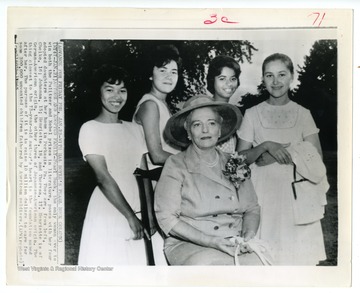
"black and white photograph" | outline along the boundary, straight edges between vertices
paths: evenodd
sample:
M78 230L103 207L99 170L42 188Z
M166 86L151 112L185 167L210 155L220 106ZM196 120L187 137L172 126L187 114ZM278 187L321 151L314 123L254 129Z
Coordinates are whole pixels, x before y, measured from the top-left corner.
M198 10L105 9L96 11L96 15L107 15L109 22L101 23L103 17L95 17L88 10L89 19L80 25L68 25L66 19L83 11L55 11L28 10L48 21L52 14L63 17L57 26L25 28L14 20L17 15L28 11L14 8L10 16L13 21L13 69L14 100L9 104L14 112L13 127L8 139L13 140L16 147L10 154L14 164L11 174L12 199L9 205L15 213L8 217L9 238L15 245L8 249L9 282L15 284L59 284L58 276L64 276L66 285L140 285L280 286L346 286L351 279L351 195L348 182L351 178L349 146L351 139L351 80L346 79L351 62L351 10L276 10L216 9ZM237 273L250 277L239 280L231 276ZM289 17L288 25L276 21ZM289 276L281 280L275 277L280 274Z
M274 46L272 41L232 40L218 41L104 40L64 40L65 108L65 217L66 264L82 264L127 265L133 262L127 255L120 255L131 242L144 244L142 239L154 233L142 227L140 232L131 228L131 221L123 219L125 212L106 193L107 189L99 177L102 173L88 155L103 155L109 173L119 177L116 181L120 193L130 205L133 216L139 218L140 206L138 186L134 173L144 153L149 153L151 168L162 168L170 155L185 151L191 143L184 128L178 145L173 146L165 134L166 123L170 116L186 109L188 100L207 97L206 104L212 101L230 103L239 109L231 120L227 111L222 118L236 125L236 129L223 130L229 139L214 144L220 151L231 154L236 151L259 145L263 148L254 155L254 166L249 162L249 179L256 177L255 192L266 221L258 209L260 226L253 224L252 233L269 241L284 253L274 251L278 259L271 260L280 265L337 265L338 233L337 183L337 39L280 41ZM214 237L241 236L242 226L229 230L223 226L238 225L239 217L245 217L243 206L230 200L216 201L216 194L229 193L211 185L211 190L201 190L202 178L193 179L191 189L182 191L186 181L177 178L179 189L171 185L170 174L161 176L165 186L154 194L165 202L157 202L159 209L168 208L172 200L177 201L179 206L172 207L171 214L180 213L180 221L193 220L198 234ZM320 204L322 211L310 210L318 215L299 215L310 219L295 225L292 183L303 177L293 178L293 163L291 153L274 144L265 149L271 143L289 144L295 148L299 138L307 142L307 136L316 137L314 145L305 147L314 148L318 146L317 153L304 153L307 157L319 154L318 161L306 166L306 170L315 170L316 184L324 184ZM205 253L206 249L221 251L226 265L229 252L223 248L213 248L209 242L200 243L198 238L191 241L191 227L185 227L184 235L170 232L173 227L164 227L172 240L190 242L196 250L204 247L204 259L199 258L197 265L215 265L214 257ZM285 117L292 121L287 127L266 127L261 120L255 122L253 117L248 117L251 129L241 129L248 109L259 111L288 123ZM191 247L174 252L174 265L192 264L193 260L187 258L195 253ZM103 129L103 123L126 125L132 123L129 131L132 135ZM201 150L206 150L194 138L193 143L200 157L198 164L217 163L217 155L201 158ZM193 189L197 189L202 200L189 211L185 204L188 200L193 205ZM119 87L119 94L107 97L105 83L113 93L115 85ZM267 58L270 64L282 64L276 71L260 61ZM141 247L136 256L142 255L143 260L137 264L146 264L145 247ZM270 164L260 163L268 155L279 160ZM206 221L209 226L199 231L196 221ZM203 141L209 132L204 128L199 139ZM105 114L111 113L114 120L105 120ZM295 109L281 109L290 102ZM114 232L125 226L124 235ZM115 79L114 74L125 75L122 80ZM238 188L237 196L240 203L243 196ZM229 264L235 262L230 251ZM168 215L164 222L175 221ZM127 169L127 160L134 159ZM225 170L225 166L218 165L219 170ZM158 210L159 215L170 212ZM123 186L121 180L132 186ZM308 231L295 231L301 227ZM247 137L241 138L242 130ZM185 127L174 123L174 127ZM82 230L81 245L79 239ZM308 249L303 243L309 243ZM183 257L183 262L176 260Z

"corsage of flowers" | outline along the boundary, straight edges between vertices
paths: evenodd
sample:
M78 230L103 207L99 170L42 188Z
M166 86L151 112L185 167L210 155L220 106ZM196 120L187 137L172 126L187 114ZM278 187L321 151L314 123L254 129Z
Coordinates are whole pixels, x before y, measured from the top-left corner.
M225 170L223 170L223 174L232 182L237 189L240 187L240 183L251 177L251 171L249 167L246 162L246 156L236 152L232 154L231 155L231 156L225 165Z

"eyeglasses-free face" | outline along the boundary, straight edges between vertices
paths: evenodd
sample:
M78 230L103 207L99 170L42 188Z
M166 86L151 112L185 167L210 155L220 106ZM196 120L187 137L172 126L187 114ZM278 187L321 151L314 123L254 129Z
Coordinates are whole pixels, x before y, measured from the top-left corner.
M153 88L157 91L164 94L167 94L174 90L178 80L178 66L176 62L172 60L169 63L159 67L154 66L153 71L152 79L153 83Z
M125 104L127 100L127 90L123 81L119 84L109 84L111 83L104 82L100 89L101 97L101 99L103 110L107 111L111 113L117 113L122 109Z
M235 75L235 71L232 69L228 67L224 67L221 72L221 74L215 77L214 82L214 96L215 100L221 100L228 101L230 98L234 93L238 87L239 85L238 79Z
M293 75L289 69L283 61L279 60L275 60L268 63L265 67L263 78L264 83L267 90L272 98L287 98L291 83L293 82Z
M188 134L191 139L197 148L201 149L206 149L211 148L215 146L220 136L221 132L221 125L219 121L219 116L209 107L205 107L203 108L195 109L191 114L191 119L188 128Z

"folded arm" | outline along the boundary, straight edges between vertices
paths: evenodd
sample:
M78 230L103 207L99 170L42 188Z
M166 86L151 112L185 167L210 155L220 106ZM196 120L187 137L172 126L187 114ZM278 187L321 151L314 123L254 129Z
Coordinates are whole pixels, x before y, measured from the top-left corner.
M239 139L237 150L240 154L246 155L247 161L249 165L255 162L260 158L263 153L269 153L274 159L276 161L280 164L288 164L292 163L291 155L286 149L291 143L282 144L270 141L266 141L262 143L255 147L252 147L252 143L246 141L242 139ZM271 162L272 158L268 158L268 162Z

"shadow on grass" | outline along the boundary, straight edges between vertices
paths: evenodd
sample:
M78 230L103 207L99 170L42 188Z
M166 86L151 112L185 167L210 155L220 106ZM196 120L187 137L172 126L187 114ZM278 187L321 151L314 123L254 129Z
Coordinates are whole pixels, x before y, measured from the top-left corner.
M78 253L82 227L89 199L96 184L95 178L91 169L81 158L71 158L65 160L65 252L65 265L77 265ZM326 247L327 260L321 262L320 266L336 266L338 255L338 226L337 181L337 152L324 152L324 161L327 168L328 180L330 184L330 188L327 194L328 203L326 207L326 213L324 219L321 221L324 234L325 247Z

